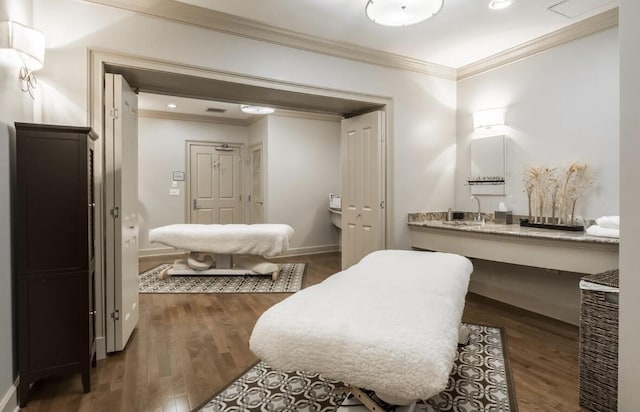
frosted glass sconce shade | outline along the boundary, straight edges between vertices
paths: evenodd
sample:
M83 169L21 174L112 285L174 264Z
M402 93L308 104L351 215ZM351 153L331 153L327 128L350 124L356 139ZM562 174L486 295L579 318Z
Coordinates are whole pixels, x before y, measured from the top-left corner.
M481 128L489 128L493 126L505 125L506 108L494 108L480 111L473 113L473 117L474 129Z
M16 22L10 21L0 22L0 49L13 49L19 56L23 64L27 67L28 71L33 71L40 70L43 66L45 54L45 37L42 32Z

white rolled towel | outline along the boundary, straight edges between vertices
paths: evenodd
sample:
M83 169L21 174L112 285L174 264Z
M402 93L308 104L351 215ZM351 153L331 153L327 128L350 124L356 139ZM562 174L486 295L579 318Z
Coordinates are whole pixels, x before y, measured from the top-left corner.
M598 225L591 225L587 230L587 235L600 237L619 238L619 229L615 229L603 227Z
M620 220L619 216L604 216L597 219L596 220L596 224L601 227L606 228L615 229L619 229L620 227Z

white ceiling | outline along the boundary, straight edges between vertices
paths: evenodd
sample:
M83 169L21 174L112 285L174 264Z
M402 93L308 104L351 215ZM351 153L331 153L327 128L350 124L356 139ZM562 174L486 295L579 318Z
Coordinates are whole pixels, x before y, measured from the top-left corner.
M245 120L249 119L253 115L242 112L239 104L218 102L209 101L205 100L155 94L141 92L138 96L138 109L150 111L158 111L174 113L200 115L205 116ZM207 108L214 108L226 110L224 113L217 113L207 112ZM177 108L167 108L168 103L176 104Z
M176 0L179 2L228 14L300 34L340 42L455 68L461 67L532 40L618 6L619 0L516 0L511 7L501 10L491 10L488 6L489 0L444 0L444 5L440 13L425 22L408 27L394 28L376 25L365 16L366 0ZM252 116L239 111L239 104L218 102L146 93L140 93L139 106L140 110L160 111L244 120ZM205 110L210 107L225 109L225 113L210 113ZM167 103L175 103L178 107L174 109L167 108Z
M517 0L511 7L501 10L491 10L488 6L489 0L446 0L440 13L425 22L413 26L393 28L376 25L367 18L364 11L367 0L259 0L249 1L227 0L177 0L185 3L253 20L279 28L329 40L347 43L451 67L458 68L539 37L618 6L618 0ZM562 12L574 16L568 18ZM547 9L554 6L554 11Z

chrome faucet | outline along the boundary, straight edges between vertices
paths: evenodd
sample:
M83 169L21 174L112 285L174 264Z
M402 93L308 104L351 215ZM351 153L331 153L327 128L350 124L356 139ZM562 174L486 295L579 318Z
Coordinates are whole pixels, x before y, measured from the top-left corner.
M480 222L483 220L482 218L480 202L479 198L476 196L471 196L470 199L472 200L476 200L477 204L477 212L474 216L474 222Z

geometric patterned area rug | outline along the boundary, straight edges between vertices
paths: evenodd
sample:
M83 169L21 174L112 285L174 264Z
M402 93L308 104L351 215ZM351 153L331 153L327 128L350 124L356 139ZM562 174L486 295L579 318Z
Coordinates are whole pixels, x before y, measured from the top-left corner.
M470 339L467 345L459 347L446 389L441 393L427 400L417 402L416 411L425 412L453 411L458 412L483 411L517 412L517 406L508 359L507 347L504 334L501 328L471 324L467 324L470 330ZM203 412L242 411L309 411L334 412L341 404L346 395L333 393L332 390L344 384L326 379L317 374L300 372L286 373L270 369L264 362L259 362L206 403L195 410Z
M177 275L169 276L164 279L159 279L158 274L170 264L162 264L139 275L139 293L292 293L300 290L305 267L305 263L283 263L281 267L281 271L275 283L270 275Z

